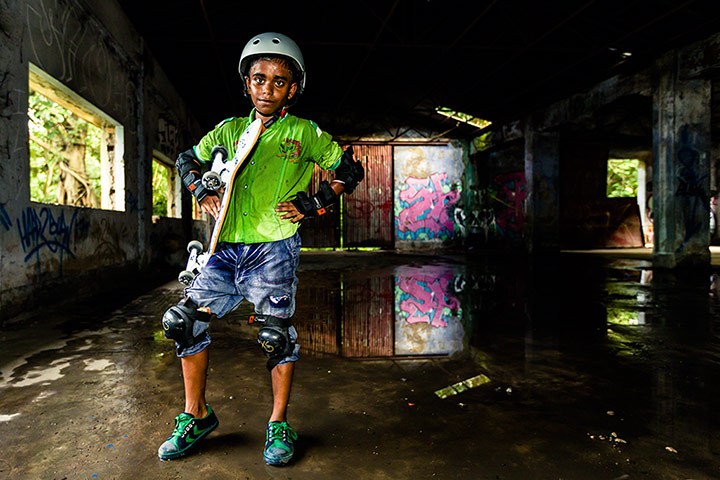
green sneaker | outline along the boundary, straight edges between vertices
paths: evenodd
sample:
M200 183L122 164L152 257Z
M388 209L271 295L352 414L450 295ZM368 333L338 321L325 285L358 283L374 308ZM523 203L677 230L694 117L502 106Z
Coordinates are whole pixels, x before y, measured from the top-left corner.
M291 428L287 422L276 422L268 422L266 434L266 442L264 452L264 458L267 465L280 466L287 464L293 456L294 450L294 443L298 437L297 433Z
M172 434L158 449L158 457L162 460L169 460L178 458L185 455L189 449L215 429L219 423L215 414L211 408L207 405L208 414L202 418L196 418L187 413L181 413L175 419L175 428Z

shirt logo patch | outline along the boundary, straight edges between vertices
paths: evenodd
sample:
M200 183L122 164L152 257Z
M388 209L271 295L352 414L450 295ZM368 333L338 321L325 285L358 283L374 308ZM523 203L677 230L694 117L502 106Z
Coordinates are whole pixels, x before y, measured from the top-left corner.
M276 156L285 156L290 162L296 163L300 157L301 147L301 141L295 140L288 138L284 138L281 143L279 149L281 153Z

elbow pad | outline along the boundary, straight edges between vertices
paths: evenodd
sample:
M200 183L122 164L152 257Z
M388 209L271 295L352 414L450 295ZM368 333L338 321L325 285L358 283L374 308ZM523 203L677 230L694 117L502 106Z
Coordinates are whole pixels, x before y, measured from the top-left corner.
M202 183L202 174L201 176L202 165L195 155L193 150L191 149L180 154L176 162L176 168L183 184L196 198L198 203L207 196L216 193L204 187Z
M352 147L348 147L347 151L344 151L339 164L335 171L336 175L335 180L344 184L344 193L351 194L359 183L364 179L364 169L361 163L353 159L353 154Z

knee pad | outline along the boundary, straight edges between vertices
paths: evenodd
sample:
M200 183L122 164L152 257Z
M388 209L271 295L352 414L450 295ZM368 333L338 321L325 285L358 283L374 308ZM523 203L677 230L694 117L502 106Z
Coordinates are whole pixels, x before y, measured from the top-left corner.
M289 329L291 322L289 318L285 319L268 315L262 315L256 314L250 317L249 323L253 324L257 323L261 325L258 335L258 343L265 354L268 358L267 365L269 372L281 361L286 357L294 352L295 344L291 339L289 333Z
M166 338L174 340L181 348L188 348L200 342L205 337L205 332L195 337L193 333L194 327L196 321L210 322L213 316L207 308L199 308L189 298L185 298L176 305L169 308L164 314L162 320L162 325L164 332Z

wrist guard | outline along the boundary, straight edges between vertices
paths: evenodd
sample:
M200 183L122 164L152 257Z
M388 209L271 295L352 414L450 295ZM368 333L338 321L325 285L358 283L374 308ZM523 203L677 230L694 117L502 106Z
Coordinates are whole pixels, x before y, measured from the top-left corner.
M303 214L307 218L317 217L326 213L326 208L336 202L338 198L337 194L334 192L327 181L320 182L320 192L310 197L304 192L298 192L295 199L291 203L295 206L299 213Z
M176 168L183 184L196 198L199 202L209 195L217 195L214 191L207 189L202 182L202 177L200 173L202 166L195 156L194 151L191 149L180 154L176 162Z
M344 193L351 194L359 183L364 179L364 169L361 163L353 159L353 151L351 145L343 154L340 159L340 163L335 170L336 173L335 180L344 184Z

